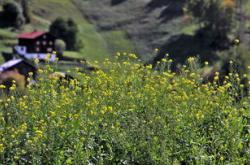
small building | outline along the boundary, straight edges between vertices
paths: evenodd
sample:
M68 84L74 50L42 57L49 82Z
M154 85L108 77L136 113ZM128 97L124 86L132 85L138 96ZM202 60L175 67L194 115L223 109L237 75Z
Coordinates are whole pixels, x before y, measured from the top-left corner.
M1 65L0 66L0 74L3 74L4 72L11 71L16 71L20 74L26 77L27 78L29 77L29 73L31 72L33 73L33 77L35 80L36 76L37 68L31 63L25 60L21 59L13 59L11 60L10 60Z
M55 42L56 38L52 35L47 32L35 31L33 32L29 32L23 33L18 35L18 46L17 44L14 48L14 53L16 53L28 59L33 59L37 58L41 60L45 60L48 59L51 61L55 61L56 57L56 55L57 54L53 53L55 49Z
M50 34L46 32L36 31L32 32L23 33L18 35L18 45L21 46L25 46L26 48L27 53L52 53L55 49L55 42L56 38Z
M5 86L5 88L0 90L0 95L3 93L1 92L8 93L10 92L10 86L11 88L14 83L18 88L19 89L24 89L28 82L29 73L32 72L34 76L30 77L33 79L33 82L36 78L36 73L37 69L33 65L26 61L22 59L12 59L14 60L10 60L0 66L0 84Z

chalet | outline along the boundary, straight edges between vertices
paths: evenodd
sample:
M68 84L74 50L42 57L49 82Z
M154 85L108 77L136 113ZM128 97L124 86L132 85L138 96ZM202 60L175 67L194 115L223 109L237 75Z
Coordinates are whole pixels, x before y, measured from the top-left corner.
M20 74L26 77L27 79L28 77L30 72L34 73L33 74L33 78L35 79L36 78L36 74L37 68L31 63L25 60L21 59L14 59L10 60L1 65L0 66L0 75L6 73L4 72L12 71L16 71Z
M41 60L49 59L51 61L55 61L56 57L56 55L57 54L53 53L55 49L55 42L56 38L52 35L47 32L35 31L33 32L29 32L18 35L18 46L17 44L14 48L14 53L16 53L28 59L33 59L37 58Z
M31 82L30 81L28 82L29 73L32 72L33 74L32 78L31 76L33 83L36 78L36 73L37 69L30 63L29 62L22 59L12 59L1 65L0 66L0 84L5 86L6 88L0 90L0 95L3 93L1 92L8 93L10 88L13 84L14 82L12 81L15 81L16 86L20 89L24 89L27 84Z

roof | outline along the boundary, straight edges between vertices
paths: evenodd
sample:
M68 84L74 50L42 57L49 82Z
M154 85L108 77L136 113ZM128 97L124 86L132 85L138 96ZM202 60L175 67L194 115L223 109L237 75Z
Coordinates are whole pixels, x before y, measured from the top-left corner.
M8 61L5 63L1 65L0 66L0 72L2 72L9 68L10 68L19 63L23 61L22 59L15 59Z
M33 32L27 32L19 34L18 37L20 39L34 39L46 33L46 32L39 31L35 31Z

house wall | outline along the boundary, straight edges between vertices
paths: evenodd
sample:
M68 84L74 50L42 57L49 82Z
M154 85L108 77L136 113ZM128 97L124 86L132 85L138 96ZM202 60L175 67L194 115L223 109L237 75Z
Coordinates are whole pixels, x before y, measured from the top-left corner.
M43 35L38 38L37 39L34 43L35 52L46 53L52 53L55 49L55 38L48 34L44 34L46 35Z
M34 39L19 39L19 46L26 46L27 48L27 53L52 53L55 49L55 37L47 33L45 33L45 34L38 37Z
M34 52L35 51L34 48L34 44L35 40L27 39L19 39L18 45L21 46L26 46L26 52Z

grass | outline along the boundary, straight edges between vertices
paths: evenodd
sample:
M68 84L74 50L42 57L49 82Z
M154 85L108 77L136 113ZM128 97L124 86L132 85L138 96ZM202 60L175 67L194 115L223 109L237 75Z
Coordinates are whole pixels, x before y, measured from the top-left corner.
M181 33L189 35L194 35L195 31L199 28L197 24L191 23L193 24L186 25L181 31Z
M250 2L248 0L246 3L245 10L247 13L248 14L250 14Z
M9 29L0 29L0 53L1 55L2 50L3 51L11 52L12 48L11 50L11 46L15 45L17 41L16 38L16 33L11 32ZM2 64L4 61L3 57L0 55L0 64Z
M80 52L70 51L65 51L64 54L64 56L75 58L82 58L83 54L82 56Z
M74 5L73 1L69 0L45 0L41 1L31 1L31 8L34 14L32 24L28 24L23 27L22 31L26 31L41 30L47 31L51 22L58 16L70 17L74 19L78 23L79 31L79 37L83 42L84 46L83 49L78 52L71 52L72 56L79 55L80 58L85 58L90 61L101 60L99 61L103 60L109 56L109 49L104 38L103 38L102 34L98 32L95 28L95 26L88 22L84 17L76 5ZM0 29L0 39L1 51L9 50L9 47L16 42L15 38L17 33L13 33L6 29ZM65 52L68 54L70 52Z
M249 133L248 129L249 117L249 98L245 98L239 102L235 102L234 95L234 90L237 86L233 75L221 86L216 85L217 78L215 78L214 83L202 84L194 58L189 59L186 67L182 69L182 74L178 75L166 69L172 64L168 59L162 60L158 71L151 70L152 66L144 66L136 60L134 54L127 56L116 56L121 60L115 61L104 60L100 65L104 65L108 68L105 72L100 70L89 74L80 73L77 68L70 71L76 74L77 80L68 81L60 81L58 77L50 77L53 69L49 67L39 71L40 76L39 83L34 86L30 86L24 91L17 91L15 85L11 89L10 95L0 97L0 162L4 164L245 164L249 162ZM1 85L1 90L5 87Z
M92 59L99 59L109 53L106 52L106 51L104 42L101 37L96 31L93 25L92 25L85 20L79 10L74 4L71 0L65 0L61 1L55 0L50 1L47 0L40 2L33 2L33 8L37 9L38 10L43 10L48 11L43 14L40 14L39 17L44 18L48 20L53 21L56 17L61 16L69 16L78 22L79 31L80 31L79 37L83 40L84 47L85 48L80 51L82 55L82 57ZM95 48L98 47L98 50Z
M42 1L31 1L31 9L34 14L32 24L25 25L22 30L24 31L42 30L47 31L50 24L56 17L61 16L66 18L69 17L73 18L78 24L80 32L79 37L83 42L83 49L78 52L72 54L78 54L82 57L92 62L96 60L101 61L107 58L112 58L112 55L119 51L135 52L140 49L144 51L138 53L145 55L141 58L145 61L148 61L152 56L148 49L145 52L144 48L152 44L147 41L143 39L138 38L138 41L135 36L133 40L127 36L127 32L134 31L133 28L137 29L137 27L124 27L123 30L117 30L103 31L99 29L96 29L96 25L92 24L92 22L88 22L85 18L85 14L84 9L90 4L86 0L86 2L75 0L44 0ZM183 31L185 33L192 33L195 28L193 25L191 25L182 30L183 25L179 26L181 20L176 21L172 21L166 25L159 27L155 27L154 23L156 20L149 24L153 24L150 28L145 25L146 27L141 30L148 29L154 28L156 32L163 33L155 38L155 36L147 36L148 40L153 41L159 46L168 39L171 35L175 35L177 30L178 32ZM139 13L135 12L135 16L131 15L127 18L128 14L126 8L121 7L121 17L123 18L118 17L117 11L115 11L119 9L119 5L118 8L112 8L113 14L109 13L110 14L110 19L101 19L100 22L105 25L109 24L107 20L111 21L109 25L114 25L122 20L127 20L131 19L136 18ZM131 6L136 5L140 6L141 1L134 3L129 3ZM104 5L105 9L99 13L106 11L111 6L107 5ZM101 7L97 5L93 6L93 10L97 10ZM114 19L111 17L114 13L115 18ZM148 34L147 30L144 33ZM167 32L170 35L166 35ZM137 26L135 22L133 23ZM95 22L94 20L91 21Z
M81 50L77 53L72 53L81 55L81 57L91 61L98 60L102 60L108 57L110 53L109 52L108 47L105 40L101 34L95 29L95 26L88 22L84 17L77 6L74 5L73 1L69 0L65 0L61 1L57 0L45 0L41 2L35 1L32 3L32 7L38 11L47 11L43 13L41 13L37 12L37 16L41 19L41 18L45 18L48 20L53 21L56 17L61 16L69 17L69 16L75 20L78 24L79 29L80 33L79 32L79 37L83 42L83 49Z
M249 1L245 2L247 3L245 7L246 14L249 15L250 15L250 2ZM246 25L249 31L250 29L250 20L248 20L246 24Z
M0 29L0 39L15 39L16 38L16 34L12 32L11 32L7 29Z
M112 30L114 31L103 32L102 35L103 35L106 42L109 47L111 53L114 54L119 51L126 52L135 52L135 48L132 42L128 37L124 31L118 30Z

